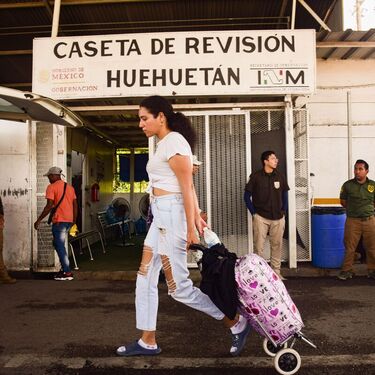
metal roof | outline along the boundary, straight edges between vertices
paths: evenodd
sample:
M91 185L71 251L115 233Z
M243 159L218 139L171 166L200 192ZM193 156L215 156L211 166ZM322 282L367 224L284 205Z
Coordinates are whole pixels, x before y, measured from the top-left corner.
M375 29L371 29L367 31L358 31L348 30L336 32L328 32L324 31L318 32L316 37L317 45L317 58L326 59L375 59Z
M288 29L292 26L292 8L293 0L101 0L61 0L59 36L143 33L147 32L223 30ZM1 0L0 5L0 85L27 90L31 90L32 64L32 42L35 37L49 37L51 33L54 1L46 0ZM316 29L317 57L324 59L375 59L375 29L364 32L348 30L342 32L342 0L307 0L303 1L333 30L340 30L330 32L322 31L321 24L297 1L295 29ZM138 123L135 110L130 107L125 111L78 110L86 126L123 146L146 146L146 139L138 129ZM122 105L120 108L138 103L137 99L120 98L111 100L64 101L64 104L75 110L86 107ZM253 102L262 100L254 97L242 98L205 98L200 100L207 103L228 102L226 103ZM197 98L178 98L175 102L189 104L197 102ZM277 98L267 98L267 102L280 100Z
M125 33L132 33L201 30L218 30L287 29L291 27L292 5L294 0L130 0L61 0L59 31L57 35L62 36ZM50 37L53 17L53 1L47 0L34 1L20 0L2 0L0 4L0 85L29 90L31 89L32 43L35 37ZM341 7L341 0L304 0L323 21L328 23L334 20L337 25L338 11L332 16L334 9ZM320 25L297 1L295 28L307 28L320 30Z

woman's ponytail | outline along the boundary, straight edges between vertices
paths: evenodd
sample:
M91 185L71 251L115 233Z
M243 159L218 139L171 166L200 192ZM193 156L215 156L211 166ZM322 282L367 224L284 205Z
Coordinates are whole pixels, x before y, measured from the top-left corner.
M194 129L189 119L185 115L180 112L174 112L172 106L164 97L158 96L150 96L150 97L143 99L139 106L146 108L156 118L161 112L164 113L168 123L168 128L172 131L179 132L186 139L190 146L193 152L195 147L196 139L196 134Z
M196 133L193 127L192 126L191 122L185 115L180 112L174 112L170 120L167 117L168 121L168 127L173 131L179 132L186 139L190 146L193 152L196 142Z

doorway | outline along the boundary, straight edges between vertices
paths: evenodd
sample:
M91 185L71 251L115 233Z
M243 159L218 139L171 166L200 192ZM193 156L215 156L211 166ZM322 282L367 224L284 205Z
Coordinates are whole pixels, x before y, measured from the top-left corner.
M271 150L275 152L279 160L278 169L279 172L286 176L286 168L285 131L285 113L284 109L255 109L250 111L251 145L252 152L251 157L251 170L254 172L264 167L261 160L261 155L264 151ZM282 260L288 260L288 250L289 246L287 232L288 234L288 226L286 225L283 241L282 254ZM264 248L264 256L268 261L270 258L270 247L269 238L267 237Z
M72 149L71 156L71 167L72 185L74 189L77 198L78 210L76 223L78 228L79 232L83 232L84 224L83 226L84 210L84 206L83 202L84 202L83 198L84 190L82 182L84 181L83 176L85 156L86 155Z

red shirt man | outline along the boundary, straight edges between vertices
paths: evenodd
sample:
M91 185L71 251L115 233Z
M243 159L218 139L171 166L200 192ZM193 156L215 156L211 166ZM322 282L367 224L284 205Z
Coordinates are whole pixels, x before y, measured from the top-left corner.
M69 261L65 245L65 240L69 230L75 222L77 217L78 207L75 192L73 187L65 182L61 179L62 171L59 167L51 167L44 176L48 177L50 183L46 190L46 196L47 202L42 212L34 224L34 228L37 230L43 218L47 216L54 208L55 211L52 218L52 224L53 244L59 258L61 265L61 271L55 276L55 280L73 280L73 275L70 269ZM65 195L64 190L65 184L66 184Z

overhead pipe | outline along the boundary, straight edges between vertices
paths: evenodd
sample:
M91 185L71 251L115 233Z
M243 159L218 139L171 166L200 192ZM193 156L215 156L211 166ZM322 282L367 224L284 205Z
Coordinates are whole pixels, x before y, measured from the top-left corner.
M331 32L331 30L326 24L314 11L304 0L298 0L299 2L311 15L321 26L324 29L330 32Z

